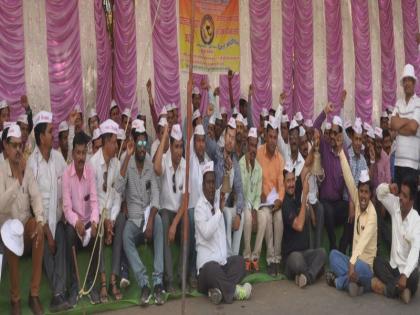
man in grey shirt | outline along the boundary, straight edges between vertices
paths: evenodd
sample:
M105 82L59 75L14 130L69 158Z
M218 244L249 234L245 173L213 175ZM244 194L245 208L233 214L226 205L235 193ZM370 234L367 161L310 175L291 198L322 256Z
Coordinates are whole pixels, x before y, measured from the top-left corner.
M127 146L127 154L122 164L119 176L116 183L116 190L120 193L125 192L128 211L127 216L127 222L124 229L123 236L123 240L124 250L139 286L141 290L140 305L147 306L152 295L149 285L149 281L146 268L142 262L137 250L137 245L146 240L153 240L154 255L153 292L155 303L160 305L165 302L162 286L163 268L163 230L161 217L158 213L159 203L159 191L152 163L146 156L146 150L148 139L144 125L143 125L134 132L134 144L131 140Z

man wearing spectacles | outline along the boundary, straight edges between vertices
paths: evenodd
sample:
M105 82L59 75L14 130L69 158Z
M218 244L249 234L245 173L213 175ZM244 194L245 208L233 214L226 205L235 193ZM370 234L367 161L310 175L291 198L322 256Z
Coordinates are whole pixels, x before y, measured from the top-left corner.
M173 222L179 222L181 218L181 212L180 211L183 195L185 191L185 171L186 167L185 160L182 156L183 152L183 141L181 128L179 124L174 124L169 137L168 128L169 127L165 126L163 137L154 158L154 168L156 175L161 177L161 188L160 203L164 234L165 276L166 288L168 292L174 292L173 275L173 267L171 250L169 242L173 241L176 230L177 224L172 225L171 232L169 228ZM169 150L164 155L163 151L170 137L170 145Z

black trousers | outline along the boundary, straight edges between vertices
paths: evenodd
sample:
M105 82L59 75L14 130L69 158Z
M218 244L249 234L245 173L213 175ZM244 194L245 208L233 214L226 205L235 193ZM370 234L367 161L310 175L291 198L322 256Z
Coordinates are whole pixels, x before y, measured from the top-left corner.
M294 280L295 276L300 274L304 274L307 277L309 285L315 282L315 281L321 273L325 265L327 256L325 250L322 248L315 249L310 249L303 251L296 251L289 254L286 259L285 269L285 273L289 280Z
M245 262L243 256L232 256L227 258L227 262L224 266L214 261L207 262L199 269L198 286L198 291L203 294L207 294L209 289L218 288L222 293L223 299L225 303L232 303L234 297L236 286L242 280L246 273L245 270Z
M394 298L399 296L399 291L396 286L398 282L400 277L400 273L398 268L392 268L389 262L384 259L383 257L377 256L374 261L373 268L375 276L379 278L385 285L385 295L390 298ZM417 266L413 271L410 276L407 280L407 287L410 291L412 296L414 296L417 290L419 278Z
M344 253L352 241L353 225L348 223L348 209L349 205L348 201L342 200L334 201L320 200L324 208L324 222L327 232L330 244L330 251L337 248L335 230L334 232L335 227L339 225L343 225L344 227L343 234L339 246L340 251Z

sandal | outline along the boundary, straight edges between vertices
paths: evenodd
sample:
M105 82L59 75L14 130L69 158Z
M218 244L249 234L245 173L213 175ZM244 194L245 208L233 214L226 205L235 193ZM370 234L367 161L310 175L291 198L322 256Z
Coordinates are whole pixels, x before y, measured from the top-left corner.
M109 286L109 291L110 293L116 301L120 301L122 298L123 297L121 291L118 289L117 282L116 278L113 279L111 278Z
M108 293L106 287L106 282L102 282L101 284L100 295L100 299L101 303L108 303Z

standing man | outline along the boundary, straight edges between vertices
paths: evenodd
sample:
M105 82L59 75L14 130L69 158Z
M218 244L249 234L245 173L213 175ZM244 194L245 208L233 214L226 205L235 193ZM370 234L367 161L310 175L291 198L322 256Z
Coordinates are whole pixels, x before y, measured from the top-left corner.
M10 109L6 100L2 100L1 102L0 100L0 130L6 129L4 127L4 123L8 121L10 121Z
M30 156L27 163L28 170L32 172L42 196L44 223L43 229L44 241L44 249L43 260L44 268L53 296L50 305L50 311L55 312L64 311L70 307L66 299L67 261L71 258L67 257L65 233L65 226L62 207L62 176L67 166L62 155L57 151L52 148L53 138L52 113L41 111L34 118L34 130L36 145L34 151Z
M3 138L6 139L5 144L5 151L8 158L0 164L0 227L9 219L18 219L23 226L22 236L23 238L23 247L19 253L12 251L6 242L2 233L2 242L5 243L5 257L9 268L10 282L11 314L21 314L21 307L19 257L24 253L32 255L32 275L30 284L29 299L29 307L34 315L40 315L44 313L39 297L39 292L42 274L42 261L44 246L43 228L44 224L42 197L31 171L25 171L25 163L22 157L22 147L21 134L19 126L15 124L4 131ZM31 207L34 214L31 213Z
M120 121L121 117L119 108L115 100L113 99L111 102L109 114L109 118L111 119L118 124L120 124Z

